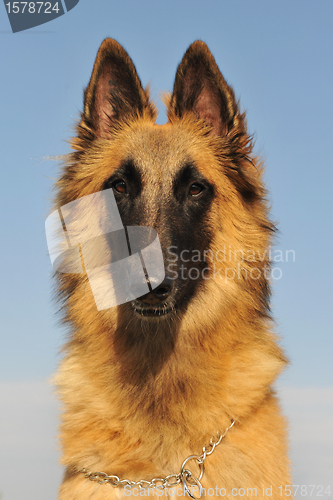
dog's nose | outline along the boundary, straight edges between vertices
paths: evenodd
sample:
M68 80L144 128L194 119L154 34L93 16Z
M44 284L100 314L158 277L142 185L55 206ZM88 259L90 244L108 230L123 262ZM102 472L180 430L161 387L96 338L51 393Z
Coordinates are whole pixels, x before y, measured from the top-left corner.
M163 302L168 298L171 293L173 284L173 280L166 276L162 283L150 292L147 294L139 298L139 300L148 304L157 304Z

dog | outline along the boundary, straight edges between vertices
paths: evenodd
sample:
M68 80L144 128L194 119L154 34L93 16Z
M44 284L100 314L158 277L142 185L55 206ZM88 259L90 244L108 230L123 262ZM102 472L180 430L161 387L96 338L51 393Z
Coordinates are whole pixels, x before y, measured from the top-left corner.
M93 196L113 196L124 228L150 228L156 233L163 264L163 276L145 272L144 279L148 291L111 307L97 306L83 253L79 246L82 272L56 272L59 299L64 321L69 327L69 337L55 381L63 406L60 435L64 476L59 495L60 500L110 500L144 495L189 498L233 496L281 497L290 495L287 426L272 385L287 361L277 341L269 307L270 291L270 271L269 250L276 228L269 218L266 192L262 180L263 164L253 153L253 142L233 90L226 82L206 44L197 40L187 50L176 72L173 93L164 96L169 122L160 126L155 123L157 112L127 53L115 40L107 39L100 46L89 83L84 93L84 107L68 157L56 185L55 211ZM133 275L124 271L119 282L133 279Z

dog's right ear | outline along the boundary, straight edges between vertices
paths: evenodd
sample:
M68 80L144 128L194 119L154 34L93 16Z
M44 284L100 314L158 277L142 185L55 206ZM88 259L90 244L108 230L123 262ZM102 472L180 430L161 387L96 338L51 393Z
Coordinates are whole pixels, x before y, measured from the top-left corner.
M84 111L80 125L84 128L88 127L92 132L95 137L107 137L114 124L131 116L142 115L145 109L152 118L155 118L155 110L153 105L149 101L148 91L143 89L134 65L127 53L118 42L109 38L103 41L100 47L97 55L89 84L84 93Z
M225 136L235 124L235 117L238 111L238 108L232 88L227 84L218 67L213 56L205 43L201 41L196 41L187 50L177 70L173 92L168 105L168 118L172 121L173 116L181 117L188 113L193 113L196 117L205 121L211 128L211 134L219 136Z

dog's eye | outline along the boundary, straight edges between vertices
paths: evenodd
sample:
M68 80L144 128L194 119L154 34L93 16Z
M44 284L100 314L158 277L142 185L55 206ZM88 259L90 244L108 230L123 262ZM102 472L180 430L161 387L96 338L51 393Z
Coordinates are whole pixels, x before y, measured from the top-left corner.
M126 194L127 192L127 187L125 181L121 180L118 180L113 182L112 186L118 193L122 194Z
M201 184L197 183L193 183L190 187L189 191L189 195L192 196L197 196L204 190L204 186Z

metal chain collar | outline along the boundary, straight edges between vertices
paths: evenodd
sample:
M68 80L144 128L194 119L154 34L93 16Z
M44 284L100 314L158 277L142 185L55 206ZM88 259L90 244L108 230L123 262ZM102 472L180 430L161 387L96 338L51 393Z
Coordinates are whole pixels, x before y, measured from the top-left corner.
M130 487L128 488L138 487L141 489L147 489L154 488L162 490L166 488L171 488L182 483L185 491L190 498L196 500L201 498L203 488L200 482L204 473L204 464L207 457L213 453L215 449L233 426L235 422L233 419L223 434L219 433L211 439L209 444L203 447L201 455L191 455L185 459L178 474L173 474L169 475L164 478L155 478L150 481L145 480L133 481L126 479L120 479L115 475L108 475L103 472L90 472L86 469L81 469L77 472L85 473L85 477L100 484L109 484L114 487ZM185 465L192 460L196 460L200 472L197 478ZM196 490L199 489L199 496L194 496L191 487L196 487Z

